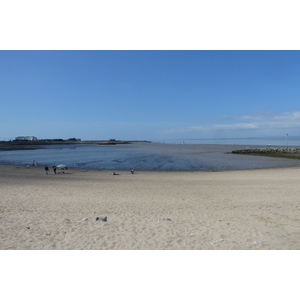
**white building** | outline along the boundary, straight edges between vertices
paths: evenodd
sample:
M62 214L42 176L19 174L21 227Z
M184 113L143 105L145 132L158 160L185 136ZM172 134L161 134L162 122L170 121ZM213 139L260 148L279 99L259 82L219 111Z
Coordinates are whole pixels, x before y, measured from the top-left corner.
M33 141L37 140L37 137L31 136L19 136L18 138L17 136L15 140L18 141Z

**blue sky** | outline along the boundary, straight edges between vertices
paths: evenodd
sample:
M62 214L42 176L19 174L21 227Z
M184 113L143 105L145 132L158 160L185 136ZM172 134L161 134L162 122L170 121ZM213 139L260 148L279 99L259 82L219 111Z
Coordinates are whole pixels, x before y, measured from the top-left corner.
M1 129L0 140L9 140L21 135L33 135L39 138L68 138L73 137L90 140L115 138L120 139L145 139L149 140L164 139L264 137L265 136L300 136L300 118L299 100L300 96L300 51L125 51L101 51L0 51L0 69Z

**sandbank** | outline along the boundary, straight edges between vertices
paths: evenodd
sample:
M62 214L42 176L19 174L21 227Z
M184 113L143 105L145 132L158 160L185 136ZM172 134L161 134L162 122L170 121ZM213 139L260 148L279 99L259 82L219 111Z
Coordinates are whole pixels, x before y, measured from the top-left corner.
M40 167L25 168L21 166L0 165L0 186L1 190L0 205L0 250L48 249L53 250L80 249L109 250L126 249L165 250L226 250L243 249L248 250L289 249L300 250L300 210L299 201L300 187L299 183L300 167L228 171L211 172L207 171L178 171L174 172L136 171L133 176L129 171L114 171L121 175L113 176L113 171L101 170L85 170L73 169L66 171L71 174L54 174L51 168L48 176ZM108 217L106 222L95 219L104 216Z

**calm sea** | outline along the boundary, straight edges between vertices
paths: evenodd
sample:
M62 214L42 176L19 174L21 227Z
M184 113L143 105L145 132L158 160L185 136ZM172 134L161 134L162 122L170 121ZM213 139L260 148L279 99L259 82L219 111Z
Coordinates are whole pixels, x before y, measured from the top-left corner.
M83 169L116 170L128 170L132 169L139 170L176 171L185 171L200 170L204 171L267 168L300 166L299 160L231 154L232 150L249 148L264 147L268 145L275 146L286 146L286 140L263 140L239 139L237 140L174 140L154 141L151 143L136 143L124 145L53 145L41 146L37 149L33 150L29 147L25 150L0 151L0 164L24 165L28 164L32 165L33 159L37 162L39 166L58 164L64 164L71 168ZM299 140L295 141L288 141L289 146L300 146Z
M293 138L287 137L283 137L285 138L238 138L234 139L224 138L215 139L217 138L211 139L173 139L157 140L153 140L153 142L174 143L200 144L215 144L238 145L250 145L273 146L296 146L300 147L300 139Z

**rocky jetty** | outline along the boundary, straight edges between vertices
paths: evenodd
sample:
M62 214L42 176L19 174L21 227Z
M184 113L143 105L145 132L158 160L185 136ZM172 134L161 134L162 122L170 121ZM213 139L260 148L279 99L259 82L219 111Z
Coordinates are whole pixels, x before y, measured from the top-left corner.
M267 154L265 155L272 154L300 154L300 148L256 148L254 149L247 149L237 150L233 150L232 153L237 154L260 154L262 155Z

